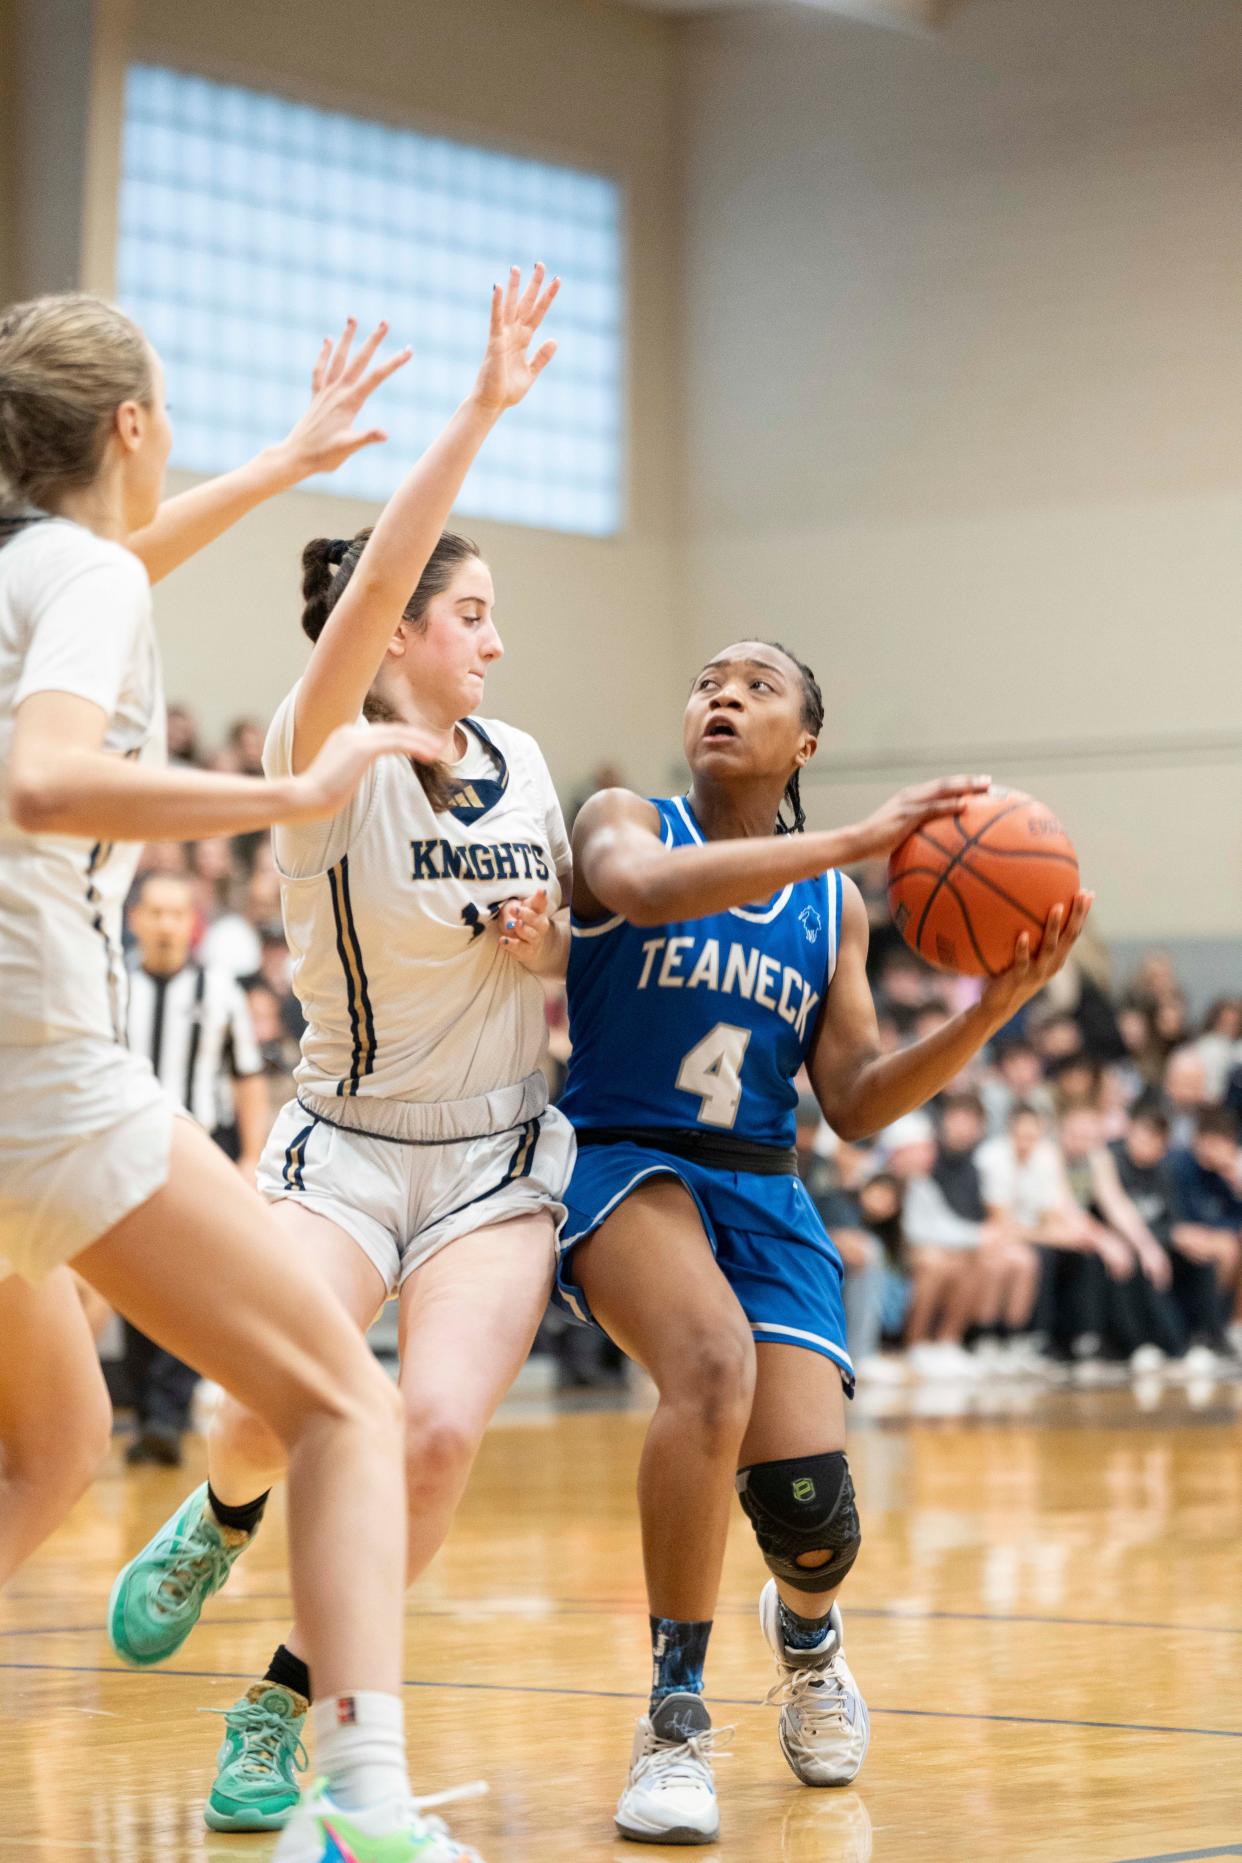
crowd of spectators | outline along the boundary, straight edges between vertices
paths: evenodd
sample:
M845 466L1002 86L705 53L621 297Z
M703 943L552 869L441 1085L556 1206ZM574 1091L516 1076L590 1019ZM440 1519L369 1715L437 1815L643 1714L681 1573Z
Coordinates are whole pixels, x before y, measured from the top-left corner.
M864 1143L845 1143L828 1130L808 1089L798 1104L799 1167L843 1258L851 1350L867 1381L1015 1376L1097 1385L1144 1374L1168 1377L1242 1374L1242 996L1218 1001L1194 1019L1170 958L1152 952L1127 979L1112 977L1107 953L1089 931L1060 975L935 1102ZM302 1026L281 927L279 887L267 834L147 848L140 872L183 874L193 892L196 958L237 978L245 992L274 1107L286 1097ZM872 926L869 971L885 1051L923 1038L971 999L977 985L929 969L905 947L887 916L881 867L859 872ZM259 771L263 732L258 720L238 719L217 751L205 752L192 714L175 705L169 712L170 753L180 761L217 769ZM543 1337L570 1385L618 1375L616 1357L553 1320ZM553 1091L563 1075L569 1037L563 990L548 987Z
M1195 1022L1169 957L1153 952L1130 978L1114 982L1105 949L1088 934L1061 975L933 1102L860 1146L835 1139L809 1095L800 1102L798 1143L804 1178L844 1258L851 1346L862 1377L878 1380L1034 1376L1086 1385L1120 1382L1133 1376L1216 1377L1242 1371L1242 997L1219 1000ZM931 971L907 950L888 920L880 870L859 874L873 925L869 969L884 1050L921 1038L967 1001L975 985Z

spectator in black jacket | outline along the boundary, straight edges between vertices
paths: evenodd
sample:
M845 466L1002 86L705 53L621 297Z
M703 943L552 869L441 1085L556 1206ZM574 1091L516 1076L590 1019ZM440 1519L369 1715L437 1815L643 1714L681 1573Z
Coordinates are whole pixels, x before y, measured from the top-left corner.
M1172 1237L1175 1254L1191 1264L1210 1269L1211 1282L1200 1276L1201 1303L1198 1310L1192 1367L1208 1371L1234 1358L1226 1329L1242 1273L1242 1199L1238 1191L1238 1120L1229 1107L1207 1107L1199 1113L1191 1145L1170 1154L1173 1214Z

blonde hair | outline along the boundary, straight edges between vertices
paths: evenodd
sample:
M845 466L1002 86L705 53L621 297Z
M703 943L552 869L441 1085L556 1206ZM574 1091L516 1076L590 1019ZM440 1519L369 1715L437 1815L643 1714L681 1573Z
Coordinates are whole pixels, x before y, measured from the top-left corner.
M151 353L140 328L120 310L96 297L77 293L41 297L0 311L0 514L29 505L44 507L61 492L89 485L98 475L116 407L129 399L149 406L155 394Z

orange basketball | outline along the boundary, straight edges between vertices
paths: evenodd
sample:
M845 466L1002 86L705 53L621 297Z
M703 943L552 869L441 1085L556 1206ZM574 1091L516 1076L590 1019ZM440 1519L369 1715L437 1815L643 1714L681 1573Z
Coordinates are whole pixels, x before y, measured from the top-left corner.
M894 920L907 944L935 967L971 975L995 975L1012 965L1017 938L1025 929L1035 950L1051 908L1060 903L1068 913L1080 884L1076 852L1059 820L1049 809L1020 791L995 788L969 801L961 814L933 819L915 831L891 854L888 872L888 900Z

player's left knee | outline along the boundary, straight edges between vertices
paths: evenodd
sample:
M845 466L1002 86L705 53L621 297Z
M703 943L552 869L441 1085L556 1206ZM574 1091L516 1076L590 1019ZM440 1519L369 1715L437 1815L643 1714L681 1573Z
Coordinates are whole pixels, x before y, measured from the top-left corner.
M853 1566L862 1542L854 1489L845 1452L835 1451L817 1455L756 1464L738 1471L736 1486L743 1508L753 1524L764 1559L773 1574L806 1593L827 1592L839 1585Z
M447 1404L424 1403L406 1408L405 1453L408 1486L411 1492L453 1485L468 1472L478 1447L479 1433Z

